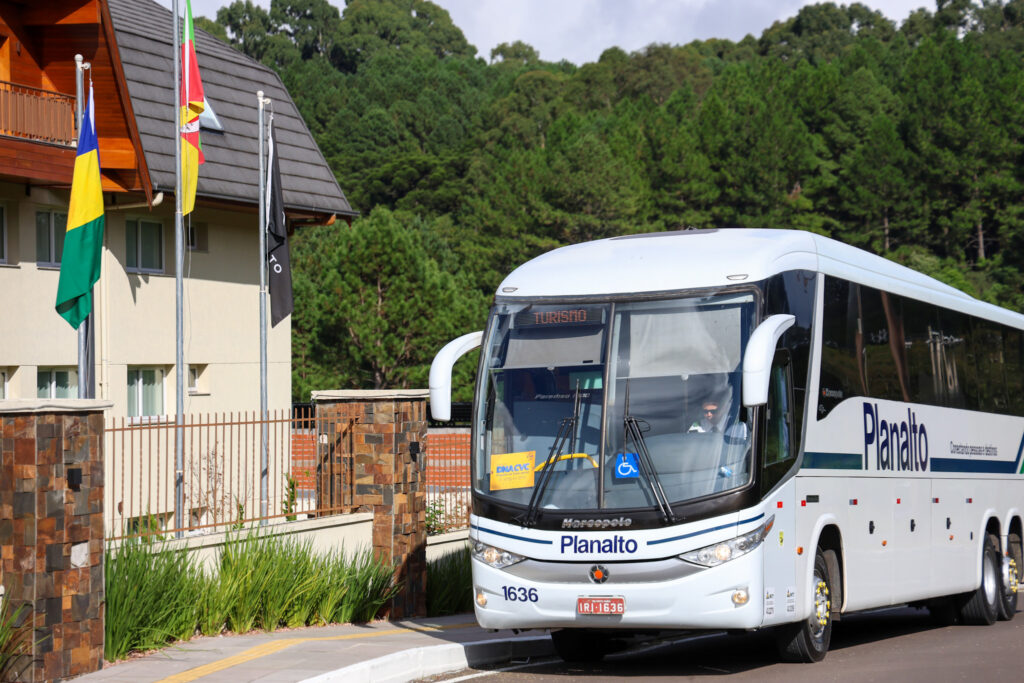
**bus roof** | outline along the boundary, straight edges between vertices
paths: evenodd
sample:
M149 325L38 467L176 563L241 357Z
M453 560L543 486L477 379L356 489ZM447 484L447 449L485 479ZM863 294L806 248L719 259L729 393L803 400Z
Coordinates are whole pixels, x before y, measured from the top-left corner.
M651 292L666 292L726 286L759 281L781 272L800 269L821 272L880 289L1024 328L1024 316L980 301L952 287L889 260L823 236L799 230L737 229L695 230L629 235L567 246L545 253L518 267L500 284L496 295L503 299L606 296Z

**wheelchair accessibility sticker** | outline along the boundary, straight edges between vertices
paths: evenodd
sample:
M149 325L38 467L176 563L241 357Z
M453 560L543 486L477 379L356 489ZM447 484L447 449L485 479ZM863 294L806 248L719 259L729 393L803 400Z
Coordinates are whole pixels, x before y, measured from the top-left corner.
M639 478L637 453L620 453L616 455L615 478L620 479Z

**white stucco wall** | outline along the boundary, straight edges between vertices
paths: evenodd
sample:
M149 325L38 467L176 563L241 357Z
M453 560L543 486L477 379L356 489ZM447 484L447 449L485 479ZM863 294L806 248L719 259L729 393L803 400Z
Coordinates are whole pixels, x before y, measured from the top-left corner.
M259 274L257 217L255 210L216 210L198 206L191 219L206 225L207 250L185 252L183 311L185 363L203 367L198 393L185 396L186 413L259 410ZM107 210L101 279L95 288L97 399L109 399L115 404L108 416L127 415L127 374L129 365L164 369L163 400L165 415L176 412L176 343L173 197L153 209ZM7 216L6 263L0 264L0 290L3 294L4 311L0 344L0 371L7 372L7 398L36 398L36 370L41 367L77 366L77 334L54 310L59 269L36 266L35 221L37 210L67 211L69 191L32 187L27 195L23 184L0 183L0 202ZM125 223L129 218L161 222L163 229L164 272L158 275L125 272ZM268 394L270 410L290 409L290 318L268 331Z

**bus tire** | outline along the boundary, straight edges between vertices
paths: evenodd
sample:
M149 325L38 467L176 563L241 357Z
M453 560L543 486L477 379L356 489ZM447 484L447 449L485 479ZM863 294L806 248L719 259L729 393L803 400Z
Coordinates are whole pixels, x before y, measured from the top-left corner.
M829 571L829 566L838 566L833 549L821 551L820 547L815 554L811 596L812 608L810 616L801 622L780 627L777 633L776 642L780 657L785 661L809 663L820 662L825 658L829 648L832 629L832 618L831 599L835 592L833 588L838 577L832 577Z
M998 550L998 541L994 535L987 534L985 538L982 556L982 576L981 585L974 591L968 594L968 598L961 610L961 618L964 624L981 625L991 625L996 621L999 611L1000 596L1002 592L1000 581L1001 569Z
M551 633L551 637L554 649L563 661L575 663L598 662L606 655L605 643L607 639L598 633L582 629L562 629Z
M1021 562L1021 537L1015 533L1010 533L1007 538L1007 550L1005 559L1001 559L1000 586L999 619L1006 621L1012 620L1016 614L1018 601L1017 597L1019 585Z

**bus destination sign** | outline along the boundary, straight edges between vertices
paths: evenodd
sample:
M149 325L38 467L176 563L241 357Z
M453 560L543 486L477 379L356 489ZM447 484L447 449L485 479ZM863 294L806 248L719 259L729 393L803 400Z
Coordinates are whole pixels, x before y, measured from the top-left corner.
M578 306L556 307L543 306L545 307L533 307L517 314L515 320L515 326L520 328L527 327L578 325L594 325L604 323L605 306Z

